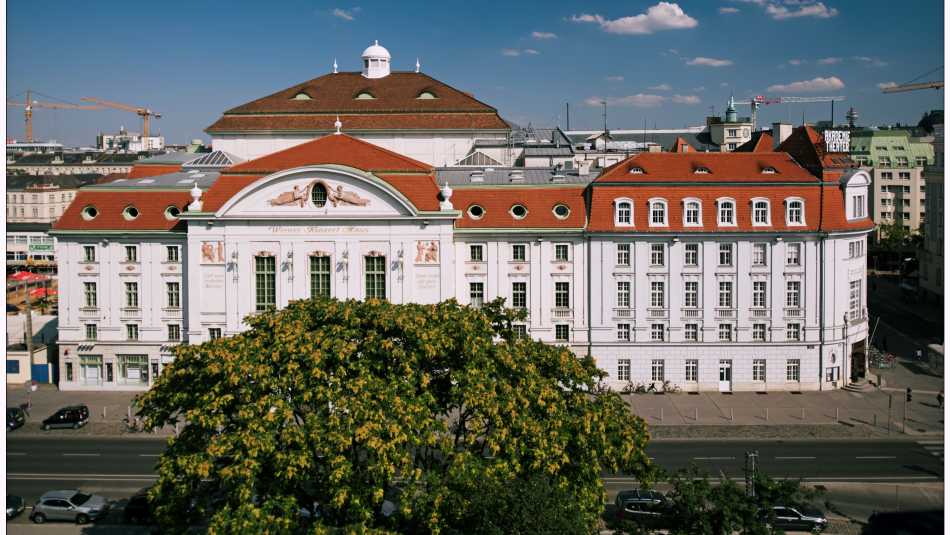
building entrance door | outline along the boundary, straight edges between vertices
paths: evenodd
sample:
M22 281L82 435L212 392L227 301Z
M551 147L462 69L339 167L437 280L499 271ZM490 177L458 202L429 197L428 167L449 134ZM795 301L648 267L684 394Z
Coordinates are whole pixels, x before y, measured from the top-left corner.
M719 360L719 392L731 392L732 368L732 360Z

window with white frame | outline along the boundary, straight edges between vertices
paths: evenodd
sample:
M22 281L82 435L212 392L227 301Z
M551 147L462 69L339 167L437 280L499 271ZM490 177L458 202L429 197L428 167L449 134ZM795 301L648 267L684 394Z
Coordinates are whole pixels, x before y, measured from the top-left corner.
M735 202L730 199L720 199L718 202L718 222L720 226L732 226L736 225L735 214Z
M618 359L617 363L617 381L630 381L630 359Z
M85 307L92 308L97 308L97 282L84 282L84 299Z
M630 281L617 281L617 308L630 308Z
M663 308L665 305L665 281L651 281L651 307L656 308Z
M764 199L753 199L753 226L766 226L770 224L769 202Z
M698 360L694 359L687 359L685 362L685 380L688 382L698 382Z
M569 244L555 244L555 261L569 261Z
M752 265L761 267L767 265L767 243L752 243Z
M733 302L733 285L732 281L719 281L719 307L724 308L732 308Z
M618 341L630 341L630 323L622 323L617 325L617 337Z
M365 294L367 299L386 299L386 257L382 256L364 256Z
M684 208L684 226L701 226L701 203L697 200L686 200Z
M94 245L87 245L83 246L84 256L84 262L96 262L96 250Z
M97 324L85 324L85 340L90 341L94 341L98 339L97 332Z
M176 263L180 261L180 248L176 245L171 246L166 246L166 262L172 263Z
M700 245L697 243L686 243L684 246L684 264L687 266L694 267L699 265L699 249Z
M570 331L568 324L555 324L555 341L569 341Z
M859 195L854 195L852 198L852 214L853 218L862 218L866 217L867 213L867 200L866 195L863 194Z
M651 254L650 259L651 266L661 266L665 265L665 245L661 243L662 244L651 244L650 249Z
M139 338L139 326L136 324L127 324L126 326L127 336L127 340L132 341L137 341Z
M484 303L484 282L469 282L470 290L470 305L473 307L480 308Z
M665 328L664 324L651 324L651 341L663 341L665 336Z
M849 283L849 315L851 320L859 319L862 315L863 289L862 280L856 280Z
M667 226L667 201L660 199L652 199L649 201L650 211L650 226Z
M786 243L786 264L790 266L801 266L801 253L802 243Z
M181 304L181 300L180 282L167 282L166 285L167 307L172 308L180 308Z
M699 335L699 331L698 324L693 323L689 323L684 325L684 339L687 341L694 342L698 341Z
M512 282L512 307L518 309L525 309L527 304L527 282Z
M632 226L632 201L628 200L618 200L616 203L615 223L619 226Z
M555 307L560 308L570 308L570 283L563 281L561 282L555 282Z
M516 338L524 339L527 338L527 326L524 324L515 324L511 326Z
M470 253L469 260L472 262L480 262L484 261L484 249L483 245L479 244L471 244L469 247Z
M630 243L622 243L617 245L617 266L629 266L631 261L630 255L631 247Z
M697 308L699 305L698 301L699 289L699 281L684 281L684 307L691 308Z
M864 239L849 242L849 258L859 258L864 256Z
M733 244L729 243L720 243L719 246L719 266L731 266L733 262Z
M800 359L787 359L787 370L786 377L787 381L792 382L800 382L800 367L801 369Z
M138 282L126 282L125 285L125 306L131 308L137 308L139 305L139 301Z
M766 379L766 359L754 359L753 361L752 380L758 382L764 382Z
M665 380L665 367L664 360L660 359L653 359L651 365L651 380L661 382Z
M719 341L732 341L732 337L733 329L731 324L719 324L718 327L718 337Z
M791 308L799 308L801 303L801 281L787 281L787 294L786 307Z
M134 245L127 245L125 248L126 257L125 255L125 262L134 263L138 262L138 257L137 250L138 252L138 247Z
M788 199L786 202L786 217L788 225L804 225L804 202L799 199Z
M310 283L310 296L312 299L319 298L329 298L331 295L331 258L328 256L309 256Z
M210 340L214 340L218 339L222 337L222 329L220 328L209 328L208 330L209 334L209 338Z
M168 332L168 341L181 341L181 329L180 325L176 324L170 324L167 326Z
M761 323L757 323L752 325L752 337L753 341L766 341L767 325Z
M765 308L767 305L767 281L753 281L752 302L752 306L755 308Z
M786 337L788 341L801 341L801 325L798 323L790 323L786 325Z
M512 261L519 262L523 262L527 260L527 256L526 253L527 249L526 244L514 244L511 246L512 256Z

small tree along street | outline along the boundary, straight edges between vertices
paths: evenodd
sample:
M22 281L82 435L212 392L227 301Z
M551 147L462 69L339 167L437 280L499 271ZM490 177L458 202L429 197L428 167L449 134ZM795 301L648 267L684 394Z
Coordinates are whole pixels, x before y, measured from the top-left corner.
M501 299L478 309L448 301L436 305L396 304L380 301L307 300L247 318L250 329L237 335L177 349L175 360L139 402L147 427L187 422L159 460L159 480L149 493L159 522L169 532L207 523L213 533L365 532L434 533L589 533L597 524L606 497L600 477L605 473L628 473L649 484L654 473L644 450L649 436L644 422L631 413L619 395L601 388L602 375L591 358L578 357L567 349L517 337L511 327L520 314L504 308Z

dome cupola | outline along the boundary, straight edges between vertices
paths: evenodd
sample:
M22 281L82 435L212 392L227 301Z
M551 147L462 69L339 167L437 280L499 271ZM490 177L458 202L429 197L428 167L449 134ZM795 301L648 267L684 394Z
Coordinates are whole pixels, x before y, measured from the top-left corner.
M390 75L390 65L391 55L387 49L379 45L377 40L374 44L366 48L362 54L363 67L362 71L362 75L367 78L381 78Z

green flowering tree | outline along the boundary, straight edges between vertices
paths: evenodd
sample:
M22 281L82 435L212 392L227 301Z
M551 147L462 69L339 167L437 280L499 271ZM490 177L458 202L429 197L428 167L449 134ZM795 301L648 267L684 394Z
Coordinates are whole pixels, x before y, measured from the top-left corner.
M510 325L520 317L497 300L478 310L450 301L434 305L396 305L380 301L307 300L247 319L250 329L236 336L178 348L175 361L139 401L147 427L188 421L158 462L158 482L149 493L159 521L169 531L207 521L213 533L367 532L496 533L546 532L545 521L558 533L585 533L594 528L602 512L605 495L600 476L611 471L632 474L649 483L654 472L644 451L648 436L644 422L632 414L618 395L600 388L601 373L590 358L579 358L566 349L516 337ZM543 509L553 514L539 514L526 523L524 513ZM514 499L530 491L531 501Z

